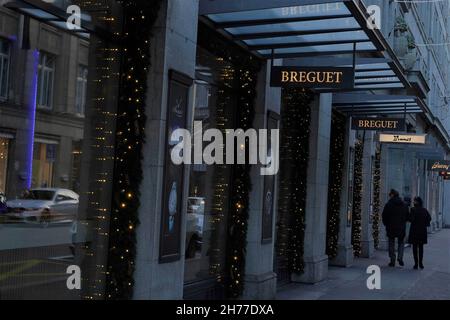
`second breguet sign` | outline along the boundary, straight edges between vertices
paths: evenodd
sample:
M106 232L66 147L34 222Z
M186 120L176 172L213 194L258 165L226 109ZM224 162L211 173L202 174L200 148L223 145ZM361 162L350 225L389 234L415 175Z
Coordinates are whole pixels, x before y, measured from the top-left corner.
M385 131L405 131L405 120L402 118L372 118L374 117L368 118L356 117L352 119L352 130L362 130Z
M350 89L354 87L354 69L346 67L286 67L274 66L271 70L271 87L292 87L315 88Z

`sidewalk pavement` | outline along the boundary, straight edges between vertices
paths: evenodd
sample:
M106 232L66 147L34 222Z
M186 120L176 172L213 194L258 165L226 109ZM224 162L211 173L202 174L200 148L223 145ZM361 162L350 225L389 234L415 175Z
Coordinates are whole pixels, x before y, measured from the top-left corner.
M411 247L405 248L404 258L405 266L387 267L389 260L387 251L376 251L373 258L363 258L355 259L353 266L347 268L329 267L328 277L323 281L312 285L306 284L292 283L281 288L277 295L277 300L317 300L321 299L330 300L340 299L389 300L411 299L416 300L450 300L450 229L444 229L429 236L428 243L424 250L424 270L413 270L414 264ZM367 288L366 282L370 274L365 273L369 265L378 265L381 269L381 290L371 290Z

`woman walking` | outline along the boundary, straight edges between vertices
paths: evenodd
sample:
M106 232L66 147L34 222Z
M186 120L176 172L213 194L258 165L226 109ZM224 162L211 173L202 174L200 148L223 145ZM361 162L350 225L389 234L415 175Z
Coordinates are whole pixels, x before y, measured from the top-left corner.
M431 218L430 214L423 206L423 200L419 197L414 197L414 206L411 210L408 219L411 223L408 241L412 246L413 248L414 263L415 261L414 270L419 268L424 269L423 260L424 244L427 244L427 227L430 226Z

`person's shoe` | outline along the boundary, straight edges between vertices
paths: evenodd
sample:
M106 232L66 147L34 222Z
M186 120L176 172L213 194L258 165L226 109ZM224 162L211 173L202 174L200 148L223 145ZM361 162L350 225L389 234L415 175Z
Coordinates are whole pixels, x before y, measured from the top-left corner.
M404 265L404 264L403 260L398 260L399 265L403 267Z
M417 270L418 269L418 265L416 263L413 268L413 269Z
M387 265L390 267L395 267L395 262L391 262Z
M424 265L422 263L420 264L419 265L420 269L424 269Z

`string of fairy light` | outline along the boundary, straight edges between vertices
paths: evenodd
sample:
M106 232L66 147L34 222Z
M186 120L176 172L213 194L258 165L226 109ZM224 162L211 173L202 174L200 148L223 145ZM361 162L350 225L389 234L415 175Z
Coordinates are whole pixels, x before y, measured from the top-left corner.
M362 251L361 244L362 222L362 207L363 179L363 163L364 143L364 139L357 139L355 146L354 174L354 185L352 221L352 225L351 242L353 246L354 256L359 257Z
M278 256L286 256L288 261L288 268L290 273L300 274L304 272L304 249L306 197L307 193L307 172L309 152L309 144L311 113L310 104L313 99L313 95L308 91L300 89L282 89L281 133L280 156L280 180L279 205L278 214L280 215L277 236L277 252Z
M121 39L121 64L118 115L116 125L116 155L114 172L113 201L111 213L106 290L106 299L130 299L133 293L136 250L136 229L139 224L138 212L140 205L140 187L143 175L142 166L142 148L145 141L145 132L146 118L145 109L147 86L147 81L151 60L150 52L151 46L151 33L160 5L160 0L118 0L123 10L123 33Z
M104 298L108 243L109 237L109 215L111 204L109 187L112 183L111 169L115 156L115 138L113 130L117 118L116 107L114 103L114 97L106 94L107 88L119 82L119 75L117 69L120 59L118 45L109 39L105 39L94 34L90 37L89 44L95 58L95 63L90 66L90 107L87 111L87 116L91 121L85 129L90 135L86 151L89 156L90 177L83 179L86 186L87 205L84 214L86 219L79 219L78 223L88 230L92 230L93 234L92 240L82 245L83 255L82 291L81 297L88 300ZM114 30L116 21L111 14L111 3L104 1L95 1L79 0L75 3L80 6L83 12L88 12L94 22L102 25L105 29Z
M379 247L379 242L380 214L381 204L380 200L381 184L381 151L379 148L376 150L375 157L373 173L373 200L372 223L372 231L374 242L374 246L377 250Z
M330 153L329 176L328 199L327 230L327 241L326 252L330 259L336 257L338 252L338 244L340 221L340 217L341 197L343 177L344 168L345 164L344 160L345 150L346 117L336 112L333 112L332 119L330 140Z
M231 181L226 183L228 171L226 166L216 166L215 182L212 208L214 215L211 221L215 223L215 229L212 233L211 240L210 272L216 275L216 280L225 284L227 297L236 298L243 294L244 286L248 222L249 212L249 195L251 190L250 165L235 165L232 169ZM217 121L217 127L221 130L225 130L225 125L234 120L234 127L246 130L252 127L255 112L254 107L256 92L257 75L261 67L260 61L256 58L247 54L237 47L229 45L228 41L217 35L209 28L200 24L198 30L198 38L202 47L215 56L218 62L222 67L219 74ZM225 265L222 265L223 253L222 248L223 238L219 225L227 222L227 242L225 250ZM230 109L235 103L234 117L229 116ZM226 203L229 199L229 207ZM224 212L225 208L229 209Z
M209 263L211 275L215 276L217 282L223 284L223 271L224 263L223 258L225 249L223 239L226 235L222 226L226 223L227 195L230 190L229 187L228 175L229 171L227 165L223 164L214 166L214 180L211 213L209 220L211 226ZM224 134L230 120L228 116L229 112L228 107L231 103L232 96L227 92L227 88L232 88L235 80L235 68L228 64L220 57L216 57L217 64L220 65L219 72L219 77L220 81L218 85L217 96L217 101L215 111L215 126ZM202 42L199 45L207 45ZM201 38L199 41L203 41Z

